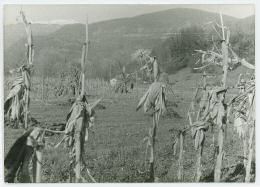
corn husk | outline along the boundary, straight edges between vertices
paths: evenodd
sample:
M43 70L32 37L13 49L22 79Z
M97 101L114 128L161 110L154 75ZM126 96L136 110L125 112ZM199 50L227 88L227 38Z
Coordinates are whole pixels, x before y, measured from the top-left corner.
M67 121L65 129L65 133L68 137L67 142L69 147L72 146L73 146L73 142L74 136L75 131L80 133L81 132L82 132L84 136L84 131L87 127L88 123L88 114L84 102L76 101L73 105L67 117Z
M245 137L246 129L244 128L248 127L246 125L246 120L240 117L238 117L234 119L234 128L237 133L241 139L242 138Z
M138 111L143 105L144 109L144 112L148 112L151 108L152 109L155 111L160 111L161 114L165 112L166 111L165 96L165 88L166 88L165 84L164 84L160 82L155 82L151 84L148 90L143 96L140 100L138 104L136 110Z
M201 117L202 120L206 120L206 118L214 120L216 119L219 114L219 118L220 118L224 116L226 111L223 104L222 100L217 97L221 94L224 94L226 91L226 89L218 88L213 88L212 90L208 91L204 91L200 104L200 109L202 110L202 114L203 114Z
M199 146L201 146L205 139L205 133L203 129L198 129L197 131L196 129L194 141L195 150L198 150Z

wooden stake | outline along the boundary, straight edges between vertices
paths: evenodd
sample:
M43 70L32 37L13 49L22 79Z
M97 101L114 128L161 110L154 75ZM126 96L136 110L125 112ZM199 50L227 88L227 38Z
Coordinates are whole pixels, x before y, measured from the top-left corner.
M201 167L201 163L202 153L203 147L201 146L199 146L199 149L197 151L197 155L196 170L196 175L195 182L200 182L201 176L202 176Z
M36 153L36 159L37 157L36 166L36 183L40 183L41 181L41 177L42 163L42 150L37 150Z
M81 171L82 157L82 145L85 143L83 142L85 137L84 138L80 137L82 136L81 133L77 132L75 142L76 158L75 175L76 181L74 182L80 182L81 176ZM88 46L88 20L87 18L86 27L86 31L85 42L83 45L82 50L81 67L81 73L82 79L81 86L81 95L82 97L85 93L85 63L87 58ZM78 122L81 123L85 123L82 121ZM84 130L86 129L81 129ZM82 118L81 120L83 120Z
M222 39L225 40L225 33L224 35L225 31L224 33L224 27L222 14L220 11L220 18L222 31Z
M222 47L223 63L223 75L222 84L223 88L226 88L227 72L228 70L228 50L227 43L224 41L222 41Z
M159 69L158 64L156 59L154 59L153 64L153 74L154 82L157 82L159 78Z
M85 65L86 49L86 45L88 44L84 43L82 49L81 65L81 80L82 78L81 83L81 93L82 97L84 95L85 87Z
M251 173L252 161L254 149L253 145L253 141L255 132L255 127L253 124L253 127L251 127L249 142L249 150L248 159L247 163L246 170L245 182L249 183L251 178L251 174L249 173Z
M204 140L199 147L197 151L197 155L196 170L196 175L195 182L200 182L201 177L202 175L201 166L202 152L203 154ZM205 132L201 132L199 133L203 133ZM199 130L202 131L204 130Z
M37 157L35 153L32 158L32 182L35 183L36 183L36 178L37 164Z
M151 129L150 128L151 132L151 137L150 135L151 140L150 157L149 161L150 165L150 181L153 181L153 183L155 179L154 172L154 162L155 146L156 134L158 123L159 113L157 112L156 111L153 115L153 125Z
M72 183L73 183L74 179L73 181L74 175L74 171L73 173L74 169L74 162L73 158L74 160L73 152L73 148L74 147L70 148L69 157L70 157L70 161L69 170L70 168L69 175L69 182Z
M246 168L247 162L247 152L248 148L247 139L246 137L243 137L243 158L244 156L243 160L244 168Z
M41 183L41 178L42 172L41 174L42 168L42 156L43 158L42 151L43 147L39 146L39 148L37 145L35 152L35 153L32 159L33 163L33 182L36 183ZM45 135L45 131L44 130L40 137L36 140L38 144L39 143L42 143Z
M205 71L203 73L203 89L206 90L207 81L206 77L207 75Z
M75 172L75 176L76 180L75 181L76 183L80 182L81 174L81 154L82 156L81 151L82 151L81 148L81 140L79 136L78 138L79 134L78 136L76 135L77 136L75 142L76 158L75 163L76 161Z
M88 48L88 20L87 18L86 26L86 30L85 43L83 45L82 50L81 65L81 77L82 75L81 79L82 77L81 86L82 86L81 89L81 95L84 95L85 89L85 64L87 60Z
M222 162L224 153L223 152L223 147L224 133L224 129L222 128L219 129L218 140L218 149L217 153L218 153L215 166L214 177L214 181L216 182L220 182L221 178L221 174Z
M33 41L32 34L31 23L28 22L25 16L23 11L21 9L20 13L25 27L25 29L27 36L27 59L28 65L32 65L33 63ZM24 120L24 128L27 129L28 127L28 121L29 103L29 93L30 91L28 87L25 92L25 103Z
M28 129L28 117L29 103L29 90L26 89L25 94L25 108L24 123L24 128L27 129Z
M179 142L180 140L179 145L180 143L179 150L179 154L178 165L179 165L177 177L178 181L183 181L184 178L183 173L183 151L184 137L182 131L180 134L180 138Z
M218 134L218 153L216 162L215 166L214 177L214 181L216 182L220 182L221 180L221 173L223 156L224 154L223 150L224 138L224 125L226 124L223 124L222 119L218 119L217 121L219 129ZM227 44L225 40L225 37L224 28L222 14L220 14L221 23L222 29L222 34L223 38L222 43L222 47L223 65L222 63L223 69L223 73L222 84L223 88L226 88L227 75L228 67L228 49ZM227 41L229 41L229 38L227 38ZM229 37L229 36L230 35L226 36Z

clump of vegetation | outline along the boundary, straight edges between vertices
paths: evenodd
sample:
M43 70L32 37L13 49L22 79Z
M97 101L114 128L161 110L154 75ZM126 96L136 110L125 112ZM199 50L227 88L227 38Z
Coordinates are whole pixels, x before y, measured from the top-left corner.
M199 49L201 50L205 50L215 47L211 45L213 40L218 37L215 32L209 30L200 26L191 26L182 29L174 36L167 39L158 45L153 48L152 53L157 56L161 64L163 69L168 73L174 73L181 69L186 67L190 67L193 72L201 72L193 70L194 66L195 67L199 65L195 63L200 60L200 56L197 55L194 51ZM233 32L229 43L233 46L233 50L241 57L248 57L247 61L254 64L255 49L254 33L247 34L240 32ZM207 67L207 72L216 73L221 72L220 68L212 67ZM217 41L216 45L220 45L221 41Z

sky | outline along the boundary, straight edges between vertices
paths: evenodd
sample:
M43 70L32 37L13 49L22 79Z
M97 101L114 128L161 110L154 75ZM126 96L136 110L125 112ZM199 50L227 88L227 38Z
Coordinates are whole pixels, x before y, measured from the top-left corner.
M161 4L153 5L106 5L102 4L96 5L78 5L68 4L66 5L4 5L4 24L15 24L20 22L18 18L20 9L24 10L27 18L33 23L56 23L60 24L77 23L85 23L87 15L88 15L89 24L90 23L119 18L127 17L131 17L144 14L175 8L191 8L198 9L211 12L221 12L227 15L239 18L243 18L254 14L255 9L254 5L246 4L236 5L238 4L227 5L229 4L221 5L207 5L191 4L181 5L177 4L165 5Z

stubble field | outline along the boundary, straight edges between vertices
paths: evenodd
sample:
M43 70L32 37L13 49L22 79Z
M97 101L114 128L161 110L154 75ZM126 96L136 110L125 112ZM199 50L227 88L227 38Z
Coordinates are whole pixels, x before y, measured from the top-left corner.
M89 170L97 182L145 182L148 178L148 171L147 159L145 163L145 145L143 141L148 132L149 127L152 125L152 117L148 114L144 114L143 110L136 112L135 109L139 100L149 85L138 85L130 94L113 94L105 95L100 107L96 111L96 119L94 129L94 133L90 133L89 141L85 143L85 159ZM174 96L170 91L167 95L168 112L160 119L155 151L155 174L158 182L177 182L178 156L173 154L171 134L169 130L173 128L180 129L188 125L187 112L196 87L202 75L191 73L189 69L185 69L171 76L170 81L173 85ZM244 171L242 167L242 145L234 130L232 124L228 124L224 150L225 156L223 163L223 180L227 182L242 182ZM69 175L69 150L61 146L56 149L48 147L44 150L43 163L43 171L42 182L67 182ZM32 116L42 123L65 123L66 115L69 111L71 104L67 102L67 98L56 100L50 100L45 104L32 98L30 109ZM206 140L202 162L203 182L213 182L213 178L212 173L214 165L213 134L218 132L213 132L209 129L206 134ZM184 182L192 182L194 178L196 153L191 135L187 134L185 138L184 149ZM13 129L4 127L5 155L17 137L23 133L22 129ZM244 68L239 68L235 71L229 74L228 85L235 84L237 76L241 72L245 72ZM57 135L46 138L46 142L58 143L63 135ZM90 97L90 101L101 96L101 95Z

